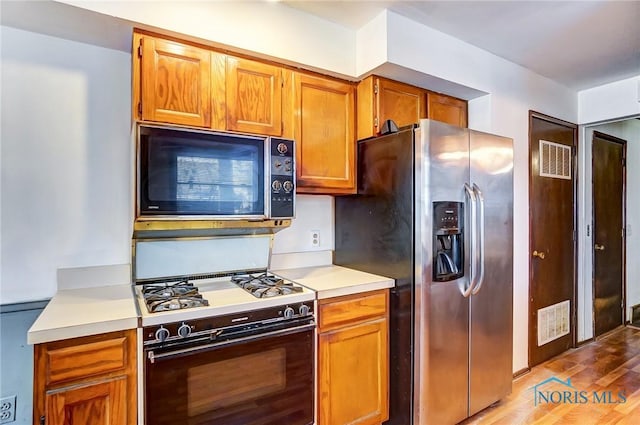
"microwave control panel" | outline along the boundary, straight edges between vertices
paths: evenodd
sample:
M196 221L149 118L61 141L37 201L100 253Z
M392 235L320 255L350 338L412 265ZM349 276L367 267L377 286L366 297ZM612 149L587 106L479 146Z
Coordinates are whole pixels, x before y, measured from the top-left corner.
M294 141L288 139L270 138L270 159L271 163L270 184L270 218L276 219L283 218L294 218L295 189L295 162Z

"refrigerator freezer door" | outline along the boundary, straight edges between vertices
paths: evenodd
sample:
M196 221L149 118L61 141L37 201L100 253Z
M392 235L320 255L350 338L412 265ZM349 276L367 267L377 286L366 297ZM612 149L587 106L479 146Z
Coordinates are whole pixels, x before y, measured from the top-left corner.
M420 122L420 129L416 137L416 197L415 214L417 234L416 241L416 277L415 334L416 362L414 382L415 412L415 424L454 424L466 418L468 410L469 298L463 297L463 292L469 288L469 256L465 252L464 277L446 282L433 282L433 208L433 203L439 201L465 202L464 184L469 180L469 170L468 135L466 130L437 122L425 120ZM469 232L464 232L464 246L469 247ZM469 228L465 222L465 229Z
M512 353L513 259L513 222L512 218L513 204L513 184L512 179L513 159L512 140L479 132L470 131L470 163L471 183L476 185L482 193L484 200L484 222L477 225L484 225L484 276L482 285L477 293L471 296L470 329L470 389L469 416L474 414L502 398L511 392L512 373Z

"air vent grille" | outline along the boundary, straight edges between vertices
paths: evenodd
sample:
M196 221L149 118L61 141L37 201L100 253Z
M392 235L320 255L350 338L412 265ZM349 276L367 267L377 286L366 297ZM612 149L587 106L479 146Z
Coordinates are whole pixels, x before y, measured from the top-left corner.
M540 176L571 180L571 161L572 151L571 146L556 143L543 140L539 140L539 154Z
M570 301L568 300L543 308L538 310L537 318L538 330L538 347L557 339L565 335L569 334L570 326L569 315L570 305Z

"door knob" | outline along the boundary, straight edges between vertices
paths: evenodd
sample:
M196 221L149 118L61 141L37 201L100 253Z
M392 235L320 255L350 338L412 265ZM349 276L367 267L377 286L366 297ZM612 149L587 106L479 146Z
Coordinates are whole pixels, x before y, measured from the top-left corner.
M594 246L594 249L599 251L603 251L605 250L605 246L604 245L600 245L596 243Z
M541 259L544 259L545 257L545 253L543 252L539 252L536 250L534 250L532 254L533 257L537 257Z

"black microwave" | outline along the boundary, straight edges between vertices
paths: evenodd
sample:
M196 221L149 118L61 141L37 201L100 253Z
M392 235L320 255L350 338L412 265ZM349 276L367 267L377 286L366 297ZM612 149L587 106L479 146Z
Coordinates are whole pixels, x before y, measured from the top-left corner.
M180 128L147 125L139 125L137 151L137 219L237 219L260 220L293 218L295 205L295 144L293 140L273 137L244 135Z

